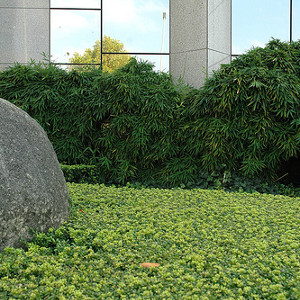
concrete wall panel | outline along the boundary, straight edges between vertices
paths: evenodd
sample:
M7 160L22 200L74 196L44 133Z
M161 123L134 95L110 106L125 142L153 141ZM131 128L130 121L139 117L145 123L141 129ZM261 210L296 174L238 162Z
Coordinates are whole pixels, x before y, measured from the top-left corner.
M33 59L38 61L43 58L42 54L44 51L46 55L49 56L50 44L49 9L41 9L3 8L0 11L0 37L1 41L0 46L0 63L2 67L5 64L11 64L15 62L26 63ZM47 1L39 1L42 2L49 2Z
M211 49L228 54L231 53L231 0L209 0L208 19L208 48Z
M170 27L171 31L170 48L170 71L176 81L181 76L185 82L199 88L203 84L206 77L211 71L219 68L220 64L230 62L231 48L231 0L170 0L170 9L171 15Z
M208 50L208 75L211 75L213 70L216 70L220 68L221 66L221 64L226 64L230 63L231 59L231 55L227 54L225 54L211 50Z
M4 64L0 63L0 71L4 70L9 67L13 65L9 64Z
M171 34L170 47L173 53L178 53L188 51L192 51L206 48L207 42L207 22L206 13L207 7L207 0L170 0L171 22L170 26Z
M0 8L32 8L36 9L39 8L49 8L50 6L50 0L0 0Z
M204 50L191 51L182 53L171 54L172 68L172 74L175 80L181 78L185 82L195 87L200 87L203 83L205 79L207 74L206 75L207 70L206 63L207 52L204 48Z

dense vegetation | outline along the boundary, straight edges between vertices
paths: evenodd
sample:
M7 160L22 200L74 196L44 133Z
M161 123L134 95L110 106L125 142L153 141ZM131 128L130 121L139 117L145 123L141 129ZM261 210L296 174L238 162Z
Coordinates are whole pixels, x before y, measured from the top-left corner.
M28 250L7 248L0 256L0 299L7 299L195 299L288 299L300 299L299 281L300 277L299 250L300 246L299 223L299 199L261 194L230 193L197 189L186 190L136 189L125 187L121 188L82 184L68 184L71 200L71 216L69 221L58 229L45 233L37 233L33 242L28 244ZM147 269L139 265L146 262L159 263L160 267Z
M0 96L12 102L26 111L44 127L60 161L66 164L96 164L101 167L105 181L112 180L119 182L138 177L136 172L153 171L160 168L169 158L178 156L179 146L175 140L176 124L180 121L178 115L182 96L177 90L170 77L166 74L159 74L153 71L152 65L132 59L129 64L113 73L103 73L99 70L93 70L86 72L79 72L75 71L67 72L52 65L48 66L39 65L26 66L18 65L0 74Z
M277 40L273 40L264 48L256 48L232 61L232 64L224 65L208 79L202 89L192 94L188 114L193 116L191 124L187 126L184 138L188 139L186 146L188 151L193 150L194 153L199 153L199 157L202 161L202 167L211 171L220 169L233 170L239 169L246 175L274 175L281 166L281 163L299 155L300 145L300 42L282 43ZM204 142L202 143L196 142L195 138ZM198 132L196 138L194 132Z
M182 184L189 186L201 186L202 178L216 173L220 178L236 176L259 177L265 179L277 179L285 173L284 166L289 159L295 159L299 166L300 132L300 78L299 74L300 42L284 43L274 39L264 48L256 48L239 57L210 76L203 87L199 90L173 83L172 78L168 74L154 72L151 64L131 59L127 65L112 73L108 73L97 70L68 72L51 65L34 64L30 66L17 65L0 73L0 97L7 99L26 111L44 127L61 163L71 165L75 164L96 165L101 175L100 182L111 183L122 183L136 181L149 184L158 183L162 186L174 186Z

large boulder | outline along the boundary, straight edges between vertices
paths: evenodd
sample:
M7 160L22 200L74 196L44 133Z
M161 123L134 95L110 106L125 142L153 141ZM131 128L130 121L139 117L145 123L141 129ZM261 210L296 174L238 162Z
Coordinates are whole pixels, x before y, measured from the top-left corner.
M22 246L24 241L29 240L32 236L32 230L37 230L43 232L47 231L51 227L56 228L62 224L68 217L68 210L69 198L65 180L55 153L51 144L41 126L26 113L7 101L0 98L0 251L8 246L13 247L18 247Z

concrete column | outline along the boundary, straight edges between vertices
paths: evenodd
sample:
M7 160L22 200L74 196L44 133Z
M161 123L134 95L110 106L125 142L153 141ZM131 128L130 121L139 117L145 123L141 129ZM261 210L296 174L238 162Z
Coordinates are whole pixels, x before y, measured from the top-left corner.
M214 70L218 69L222 63L230 63L231 57L231 0L170 0L170 30L171 34L170 41L170 72L176 81L180 77L187 83L195 87L199 87L203 85L205 78Z
M40 62L43 58L42 53L45 53L49 58L50 50L50 0L0 0L0 69L3 69L8 66L13 65L14 62L18 62L24 64L28 63L32 59Z

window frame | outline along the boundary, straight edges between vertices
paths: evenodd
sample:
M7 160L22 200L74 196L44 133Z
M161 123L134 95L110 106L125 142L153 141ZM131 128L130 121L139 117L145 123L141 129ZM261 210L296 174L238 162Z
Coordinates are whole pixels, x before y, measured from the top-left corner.
M169 56L170 58L170 38L169 41L169 51L167 52L111 52L103 52L103 39L104 35L103 28L103 0L100 0L100 8L82 8L70 7L72 8L64 7L52 7L51 2L51 0L50 1L50 37L50 59L52 54L51 49L52 36L51 23L51 12L56 10L67 11L99 11L100 13L100 35L99 39L101 46L101 50L100 63L70 63L54 62L50 62L55 65L68 66L101 66L102 68L103 62L103 55L137 55L141 56L145 55L152 56L152 55L156 56ZM169 17L170 15L170 0L168 0L169 2ZM170 31L170 25L169 28L169 36L171 36Z

